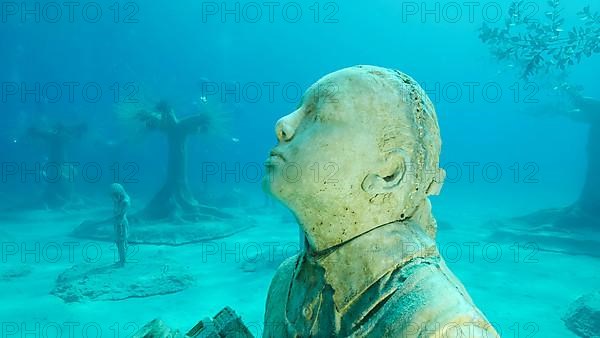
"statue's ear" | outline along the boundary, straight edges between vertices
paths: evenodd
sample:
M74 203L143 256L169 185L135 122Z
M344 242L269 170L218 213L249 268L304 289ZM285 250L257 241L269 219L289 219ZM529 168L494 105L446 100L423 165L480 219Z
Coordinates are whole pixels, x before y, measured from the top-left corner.
M403 150L395 150L386 154L384 159L383 164L380 168L375 168L376 172L367 174L362 183L362 189L366 192L373 195L378 194L387 193L400 185L403 181L407 173L407 159L409 158Z

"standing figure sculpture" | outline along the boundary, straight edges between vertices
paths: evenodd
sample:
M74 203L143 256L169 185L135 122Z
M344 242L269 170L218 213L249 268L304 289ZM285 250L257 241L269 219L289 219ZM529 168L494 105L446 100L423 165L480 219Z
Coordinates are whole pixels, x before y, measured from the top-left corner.
M461 283L447 267L436 246L435 239L437 226L428 196L438 194L446 174L439 167L441 140L434 106L421 87L410 77L398 71L370 66L356 66L329 74L308 89L298 109L276 122L277 144L266 163L269 174L271 192L295 213L305 238L303 251L282 263L272 281L266 304L264 337L498 337L497 333L474 303ZM310 175L299 175L296 181L285 180L287 164Z
M128 245L128 227L129 225L127 217L127 212L130 206L130 198L121 185L117 183L113 183L111 186L111 193L114 205L114 222L115 242L117 247L119 259L117 265L121 267L125 265Z

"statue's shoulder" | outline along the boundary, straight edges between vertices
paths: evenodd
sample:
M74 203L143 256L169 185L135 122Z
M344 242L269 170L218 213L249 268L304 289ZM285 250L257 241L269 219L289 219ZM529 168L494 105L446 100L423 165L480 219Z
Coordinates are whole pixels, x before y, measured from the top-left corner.
M284 260L277 269L269 287L268 297L275 296L283 292L286 294L290 285L300 254L296 254Z
M447 267L441 258L439 261L416 265L408 275L398 272L402 276L398 291L390 299L384 308L386 313L387 329L394 331L394 335L405 334L411 330L419 332L436 332L440 337L453 336L458 332L471 333L471 337L499 337L483 314L474 303L462 284Z
M286 259L278 268L271 282L268 292L265 309L264 326L264 333L263 337L280 337L285 336L286 329L284 317L287 301L287 297L295 269L300 256L299 254Z

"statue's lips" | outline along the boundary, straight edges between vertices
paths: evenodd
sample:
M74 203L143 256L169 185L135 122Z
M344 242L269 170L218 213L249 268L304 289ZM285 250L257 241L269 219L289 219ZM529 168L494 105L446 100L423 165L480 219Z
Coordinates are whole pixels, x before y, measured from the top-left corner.
M265 163L267 165L271 165L275 163L276 162L285 162L285 160L284 156L280 153L275 151L271 151L268 158Z

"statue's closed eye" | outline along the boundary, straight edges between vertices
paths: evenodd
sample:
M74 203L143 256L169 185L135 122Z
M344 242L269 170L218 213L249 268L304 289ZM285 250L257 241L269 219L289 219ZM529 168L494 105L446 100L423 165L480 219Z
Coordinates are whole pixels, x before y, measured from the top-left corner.
M305 108L305 117L311 120L312 121L318 121L318 114L313 104L310 105L306 107L308 108Z
M312 111L309 116L310 116L310 117L313 121L317 121L317 122L321 121L321 116L316 111Z

